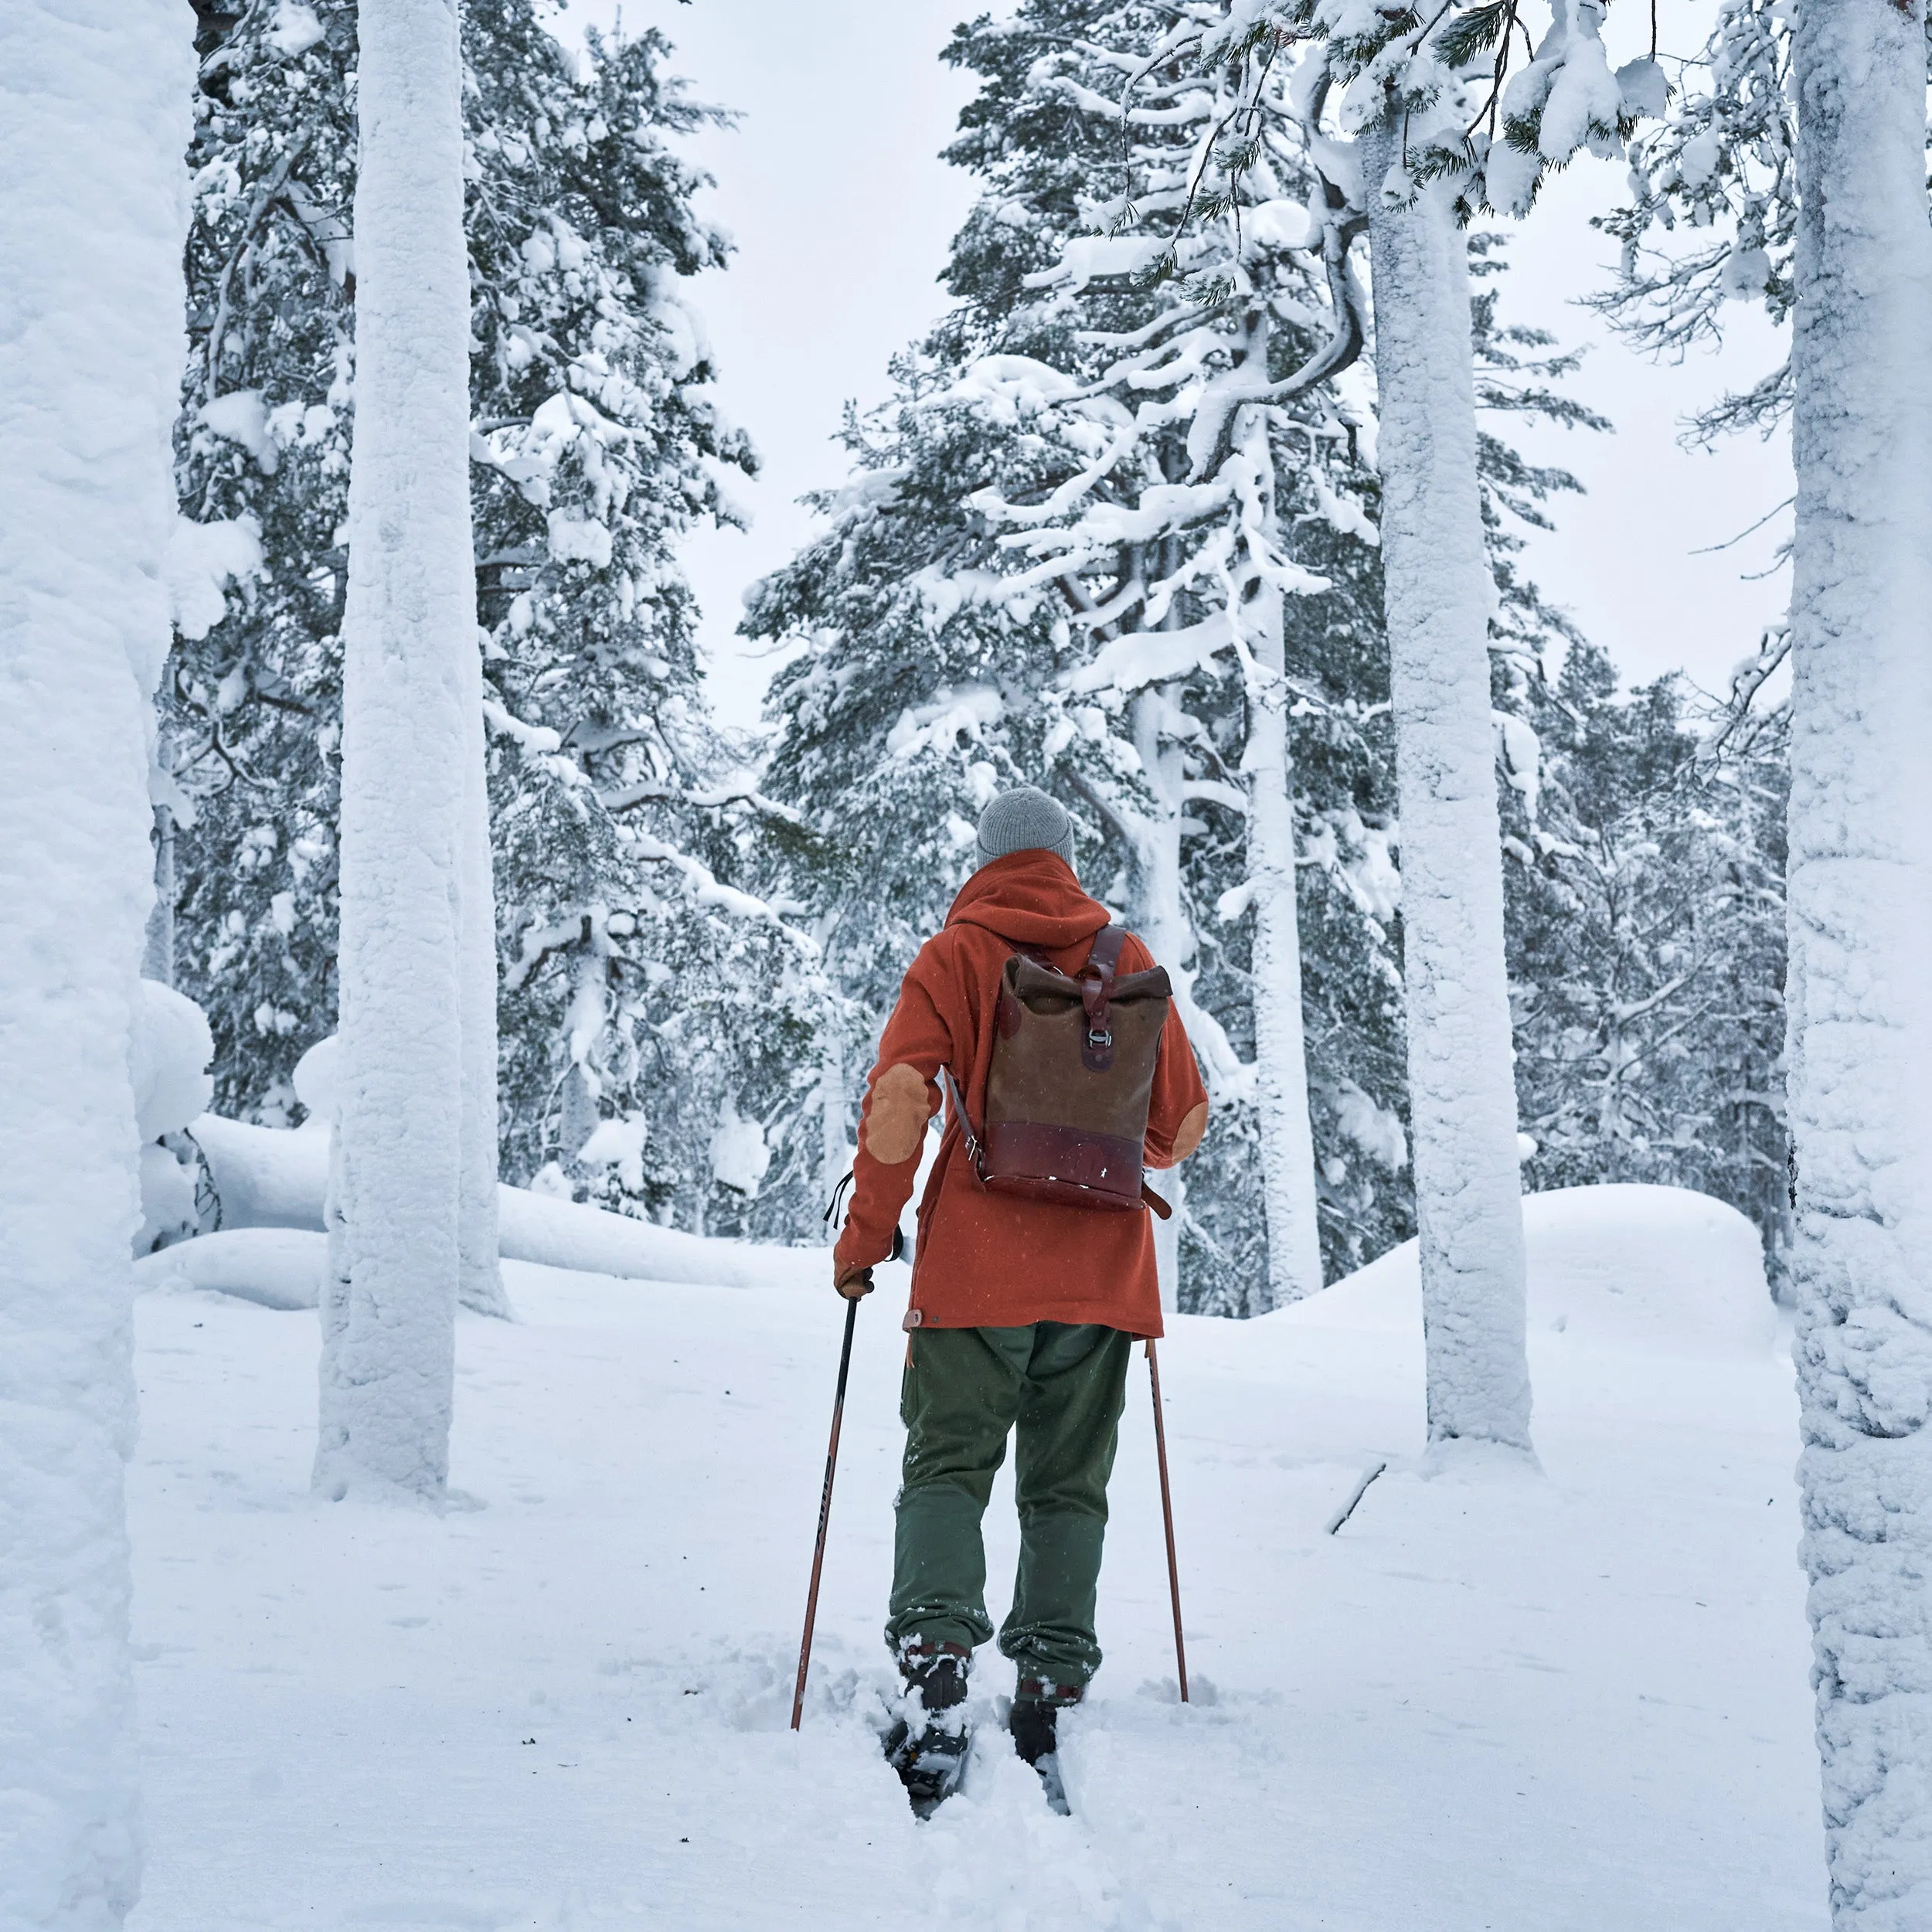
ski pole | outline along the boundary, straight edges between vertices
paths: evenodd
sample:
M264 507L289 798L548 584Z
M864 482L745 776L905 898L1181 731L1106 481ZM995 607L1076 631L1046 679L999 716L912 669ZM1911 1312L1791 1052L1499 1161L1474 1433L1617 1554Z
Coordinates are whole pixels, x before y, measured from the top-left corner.
M800 1730L832 1495L836 1461L859 1298L854 1297L848 1300L825 1476L791 1722L793 1731Z
M1157 1354L1154 1338L1148 1338L1146 1355L1150 1370L1156 1447L1158 1466L1181 1702L1189 1702L1188 1677L1185 1655L1177 1560Z

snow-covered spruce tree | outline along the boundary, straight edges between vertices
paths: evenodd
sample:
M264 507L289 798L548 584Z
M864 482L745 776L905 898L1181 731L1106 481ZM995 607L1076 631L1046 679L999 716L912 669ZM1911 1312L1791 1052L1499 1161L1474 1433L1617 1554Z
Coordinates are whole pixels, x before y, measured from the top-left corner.
M1283 532L1284 470L1342 468L1358 417L1329 403L1322 386L1355 362L1362 343L1364 302L1348 276L1346 224L1328 212L1280 92L1264 91L1250 104L1238 141L1219 139L1236 105L1175 62L1148 72L1145 19L1114 18L1112 41L1036 62L1028 82L1126 137L1121 163L1077 209L1088 233L1067 240L1057 267L1026 278L1048 296L1024 325L1048 330L1100 280L1143 301L1133 327L1083 330L1080 346L1097 351L1079 389L1045 387L1037 427L1083 461L1067 475L1015 501L994 487L973 498L1005 550L1026 561L1002 594L1025 600L1047 582L1062 590L1072 628L1088 634L1091 659L1062 681L1072 695L1114 695L1158 808L1151 815L1089 784L1082 787L1137 866L1149 933L1162 957L1187 960L1196 949L1183 913L1182 840L1190 801L1216 795L1185 770L1186 743L1205 731L1182 698L1182 680L1227 651L1243 675L1245 790L1219 796L1244 818L1248 875L1233 894L1252 910L1250 986L1254 1056L1241 1072L1252 1097L1267 1233L1267 1305L1301 1298L1322 1283L1302 1012L1294 807L1286 713L1298 696L1287 672L1285 600L1330 587L1291 556ZM1361 509L1318 480L1302 488L1318 518L1335 502L1339 535L1365 535ZM1168 271L1156 290L1134 286L1155 260ZM1047 741L1071 742L1074 729L1063 724ZM1187 226L1189 203L1213 215Z
M1781 1287L1791 1242L1782 1071L1784 972L1783 852L1787 736L1784 713L1718 722L1698 719L1673 678L1620 699L1613 668L1601 652L1573 644L1558 679L1532 683L1528 709L1542 749L1536 794L1505 797L1505 883L1520 1119L1537 1146L1524 1172L1537 1189L1633 1180L1690 1187L1733 1202L1760 1226L1773 1286Z
M582 76L526 0L483 0L468 10L477 169L469 224L476 299L477 519L494 746L492 785L505 957L505 1155L512 1175L719 1232L801 1232L818 1186L798 1168L801 1100L791 1080L823 996L811 938L738 885L757 850L807 838L802 825L758 794L706 711L691 597L676 566L676 543L699 518L733 516L719 472L753 465L747 444L716 417L702 329L678 295L679 281L725 260L725 243L690 212L701 178L668 151L663 138L708 117L662 76L663 40L591 41Z
M1623 243L1621 274L1594 304L1640 350L1672 358L1721 338L1727 303L1757 301L1777 325L1789 323L1794 300L1798 179L1791 14L1765 0L1725 0L1699 57L1687 64L1662 125L1630 142L1629 202L1597 223ZM1782 1062L1766 1060L1766 1029L1746 1016L1785 983L1784 937L1743 917L1743 880L1760 881L1760 903L1783 905L1784 795L1787 788L1788 712L1753 713L1760 691L1790 656L1791 628L1777 624L1736 670L1723 718L1712 722L1723 756L1699 760L1698 774L1736 780L1729 811L1707 785L1672 787L1671 802L1695 797L1713 812L1714 838L1737 856L1728 869L1741 883L1735 920L1720 918L1716 957L1726 962L1750 957L1751 972L1717 998L1720 1032L1698 1043L1703 1065L1733 1069L1730 1090L1747 1096L1742 1114L1727 1106L1721 1086L1703 1097L1692 1141L1702 1150L1716 1139L1736 1153L1713 1172L1696 1156L1685 1176L1745 1208L1763 1230L1774 1287L1786 1292L1791 1203ZM1789 357L1746 390L1724 396L1696 420L1692 434L1700 442L1743 428L1768 435L1788 420L1793 394ZM1600 1145L1594 1158L1624 1151ZM1656 1158L1684 1158L1659 1148Z
M11 699L0 710L0 1922L21 1932L108 1932L134 1904L141 1875L123 1467L135 1431L129 1246L140 1222L136 1100L130 1064L149 880L151 700L168 640L162 566L173 515L168 447L179 381L190 22L169 0L19 0L0 13L0 149L8 184L0 223L0 666Z
M770 1227L803 1210L782 1155L755 1198L713 1173L711 1146L741 1185L798 1104L781 1070L811 999L809 951L728 880L753 846L803 835L766 815L706 718L677 538L697 518L731 515L718 472L752 459L710 407L709 354L676 287L725 251L689 211L699 179L666 141L708 116L665 77L662 37L589 40L581 60L552 37L532 0L473 0L464 10L472 334L473 491L505 988L502 1005L504 1168L613 1202L738 1229L750 1215ZM196 522L174 681L175 730L199 820L182 835L182 973L215 1019L222 1110L287 1118L293 1059L334 1020L335 817L345 500L352 389L353 9L255 3L209 19L195 163L200 193L190 264L199 328L181 450L184 506ZM612 1123L588 1164L576 1158L602 1120Z
M162 692L162 729L185 801L170 849L175 889L170 978L204 1007L216 1039L216 1111L284 1122L296 1103L287 1077L301 1050L334 1027L336 1010L337 773L354 310L351 220L355 127L345 77L354 64L354 8L284 9L275 0L223 5L203 0L197 45L202 60L189 164L195 198L187 256L191 349L175 448L182 514L175 560L177 637Z
M1790 813L1791 1104L1797 1173L1797 1353L1805 1445L1801 1465L1833 1917L1838 1927L1905 1932L1932 1913L1932 1631L1923 1581L1932 1556L1932 1179L1924 1097L1932 1090L1932 1023L1922 981L1932 946L1932 801L1927 796L1924 747L1932 719L1932 667L1923 637L1932 586L1932 375L1922 345L1932 300L1932 230L1927 220L1924 19L1921 6L1865 0L1809 0L1798 12L1792 63L1798 104L1798 202L1792 383L1797 495L1793 586L1792 788Z
M957 243L948 279L962 306L899 371L900 401L850 435L859 474L825 504L835 528L753 599L750 628L808 642L776 688L784 727L771 783L853 837L850 873L826 882L841 908L833 947L860 1006L882 1015L902 967L963 876L972 815L992 790L1021 776L1057 784L1104 842L1083 861L1089 882L1124 905L1170 969L1219 1100L1239 1124L1220 1147L1273 1148L1262 1199L1221 1201L1243 1251L1231 1257L1198 1185L1185 1223L1209 1305L1257 1308L1313 1284L1315 1260L1298 1247L1311 1191L1302 1069L1294 913L1286 713L1296 709L1294 764L1318 854L1301 894L1344 898L1356 968L1328 997L1388 1016L1388 899L1371 669L1372 533L1359 500L1368 474L1349 465L1359 417L1285 379L1323 350L1345 361L1357 316L1328 293L1320 226L1304 209L1311 182L1277 102L1212 234L1189 241L1181 278L1151 286L1137 273L1166 252L1188 201L1191 161L1225 104L1181 74L1152 77L1129 108L1130 157L1120 155L1120 95L1162 29L1148 9L1042 5L962 31L950 55L985 78L951 158L986 176L986 195ZM1374 1056L1356 1026L1331 1023L1318 1087L1343 1264L1352 1247L1347 1156L1401 1165L1401 1130L1381 1066L1382 1105L1347 1070ZM1123 189L1141 173L1157 179L1114 236ZM1259 1240L1263 1200L1281 1272L1272 1287ZM1226 1004L1217 1012L1195 996L1203 975L1218 975ZM1256 1094L1257 1060L1278 1070L1274 1090ZM1234 928L1202 915L1220 901Z

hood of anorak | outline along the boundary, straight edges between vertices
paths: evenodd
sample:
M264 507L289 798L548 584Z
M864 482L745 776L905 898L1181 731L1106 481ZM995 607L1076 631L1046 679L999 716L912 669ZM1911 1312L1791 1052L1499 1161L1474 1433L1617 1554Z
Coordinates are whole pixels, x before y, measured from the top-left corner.
M1080 889L1070 866L1056 854L1042 849L1029 849L1002 857L980 868L967 880L948 912L946 924L971 923L982 927L1019 946L1055 949L1071 946L1096 933L1110 922L1107 910Z

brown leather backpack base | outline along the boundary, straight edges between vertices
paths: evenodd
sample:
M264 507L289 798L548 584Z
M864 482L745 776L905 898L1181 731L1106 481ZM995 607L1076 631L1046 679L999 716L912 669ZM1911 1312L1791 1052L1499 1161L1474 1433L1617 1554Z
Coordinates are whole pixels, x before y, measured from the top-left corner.
M1144 1145L1154 1078L1172 991L1167 971L1159 966L1116 981L1114 975L1126 929L1111 925L1098 934L1086 968L1077 981L1024 954L1009 957L1002 972L981 1134L965 1123L968 1154L982 1182L993 1192L1096 1209L1128 1212L1142 1207Z

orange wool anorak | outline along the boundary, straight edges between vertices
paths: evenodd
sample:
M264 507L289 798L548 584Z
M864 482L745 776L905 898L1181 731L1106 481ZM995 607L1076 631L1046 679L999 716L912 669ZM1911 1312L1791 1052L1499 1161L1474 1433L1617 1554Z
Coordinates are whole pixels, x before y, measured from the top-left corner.
M992 1049L995 1010L1005 962L1016 950L1029 952L1077 978L1108 913L1081 890L1066 861L1043 849L1027 849L992 862L973 874L953 903L944 930L920 951L883 1034L862 1112L849 1216L835 1251L839 1269L872 1265L886 1258L895 1226L915 1183L923 1134L917 1128L940 1107L940 1069L949 1070L975 1121L981 1120ZM951 1111L921 1205L907 1327L1017 1326L1044 1321L1098 1324L1145 1337L1162 1335L1150 1211L1109 1211L992 1193L980 1182L964 1150L958 1121ZM1171 1165L1182 1124L1207 1098L1182 1021L1170 1005L1159 1048L1144 1153L1149 1168ZM1123 978L1156 964L1140 940L1128 937L1118 964ZM911 1153L890 1162L873 1153L874 1138L889 1152L910 1142ZM889 1096L881 1133L875 1136L873 1116L883 1087ZM910 1103L910 1124L889 1117L896 1104Z

